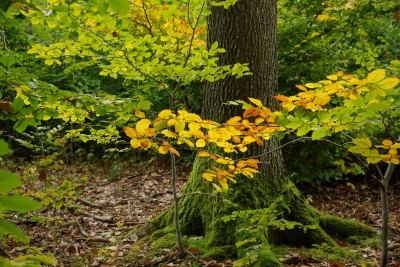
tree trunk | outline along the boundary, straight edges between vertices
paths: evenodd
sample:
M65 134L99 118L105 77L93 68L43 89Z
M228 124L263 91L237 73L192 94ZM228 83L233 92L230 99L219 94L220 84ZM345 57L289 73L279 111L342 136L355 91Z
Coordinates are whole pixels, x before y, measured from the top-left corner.
M278 102L271 97L277 95L278 81L277 36L276 0L241 0L228 9L217 7L212 7L212 13L208 18L208 36L207 43L209 47L216 42L227 51L219 55L218 65L233 65L237 63L248 63L253 75L245 76L239 79L232 77L212 83L206 82L202 114L203 118L222 122L237 115L242 115L243 111L237 106L222 105L228 101L241 100L248 101L249 96L261 100L263 104L273 110L277 108ZM281 150L277 150L261 158L264 163L262 167L263 177L267 179L281 179L286 176ZM263 147L253 147L249 156L260 155L264 152L272 150L280 145L278 139L273 139Z
M308 205L294 186L282 193L289 180L286 173L278 139L273 137L262 146L252 146L247 153L235 156L239 158L256 156L264 154L261 158L262 164L260 168L261 173L253 179L239 177L237 184L230 184L232 190L221 196L240 206L236 208L228 202L207 194L213 192L213 186L205 181L201 176L206 169L213 169L214 164L211 160L198 157L195 161L193 169L180 201L179 214L182 234L204 236L209 246L218 247L206 256L216 259L229 258L240 258L244 256L244 250L236 248L235 243L249 237L237 229L244 228L240 221L222 222L221 217L239 209L260 209L268 207L282 194L284 199L279 208L288 220L292 220L308 225L317 225L317 230L308 230L306 235L302 229L282 231L277 234L272 231L265 236L264 242L282 242L300 245L307 245L324 242L334 245L336 244L322 228L344 236L371 234L375 231L352 222L350 231L346 228L347 222L338 218L321 214ZM218 65L233 65L237 63L248 63L253 75L247 76L237 79L232 77L212 83L206 83L202 114L203 119L209 119L222 122L236 115L242 115L243 111L239 106L222 105L228 101L241 100L248 101L249 97L260 99L264 105L274 110L278 104L272 97L277 94L277 78L278 70L277 51L276 0L240 0L228 9L221 7L212 7L212 13L208 18L208 47L217 41L220 47L226 48L226 53L220 55ZM258 266L281 266L269 249L260 253L258 257ZM158 228L172 223L172 215L170 211L153 222Z

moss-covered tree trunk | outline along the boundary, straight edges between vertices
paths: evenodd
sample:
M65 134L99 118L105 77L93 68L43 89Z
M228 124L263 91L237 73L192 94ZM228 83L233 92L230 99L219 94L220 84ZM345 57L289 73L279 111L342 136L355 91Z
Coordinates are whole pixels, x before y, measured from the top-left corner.
M226 53L220 55L218 63L222 65L233 65L237 63L248 63L253 75L238 79L230 77L221 81L206 84L202 115L203 119L210 119L221 122L237 115L242 115L243 111L239 106L222 105L231 100L243 100L247 101L249 97L260 99L264 105L276 110L278 103L271 97L277 94L278 81L276 0L239 0L236 4L228 9L221 7L212 7L212 13L208 18L208 47L217 41L219 46L226 49ZM201 176L205 169L213 168L213 164L210 160L198 157L195 161L192 172L184 191L185 196L180 201L179 214L182 233L186 235L204 235L210 246L219 246L218 253L230 257L235 256L242 257L240 249L238 256L235 243L246 237L236 231L241 226L239 221L225 223L221 220L222 216L230 214L236 208L218 198L204 194L189 194L196 192L209 193L213 192L213 186L205 181ZM240 205L239 209L259 209L267 207L279 196L289 181L286 173L278 139L272 137L263 147L254 146L245 154L238 155L238 157L248 157L262 155L261 174L253 179L239 178L237 184L230 184L232 190L222 196ZM282 242L307 245L324 241L334 243L323 229L325 227L333 233L347 236L365 233L371 234L374 230L352 223L348 233L344 226L345 222L329 216L324 216L310 207L300 195L296 188L292 188L284 192L284 200L278 208L284 212L286 219L300 222L307 225L317 225L318 229L306 232L289 230L266 238L265 242ZM280 266L268 250L259 257L259 266ZM156 221L162 221L164 226L171 223L172 213L167 213Z

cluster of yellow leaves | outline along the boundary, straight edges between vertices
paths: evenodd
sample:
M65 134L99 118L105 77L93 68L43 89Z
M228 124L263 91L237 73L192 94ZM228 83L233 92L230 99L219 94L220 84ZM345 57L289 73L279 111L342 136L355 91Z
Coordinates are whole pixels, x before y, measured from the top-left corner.
M382 140L382 145L378 145L375 147L380 148L386 149L388 150L387 154L381 155L380 156L384 162L396 164L400 164L399 157L400 159L400 155L397 154L397 149L400 148L400 143L398 143L392 144L394 143L390 140L384 140L383 142Z
M377 149L372 148L372 142L367 138L361 138L357 139L353 139L354 146L349 148L349 151L353 153L362 155L366 158L368 163L376 163L382 160L387 163L392 163L397 165L400 164L399 157L400 159L400 155L397 154L397 149L400 148L400 143L394 143L390 140L386 139L382 141L382 145L377 145L374 147L389 150L384 154L380 154Z
M374 91L381 96L386 96L386 90L393 88L400 82L398 78L385 78L385 70L375 70L368 74L367 78L360 80L354 77L354 75L346 75L341 71L333 75L327 76L328 80L323 80L316 83L307 83L305 86L301 85L296 86L301 92L296 95L288 97L283 95L275 96L275 99L282 102L283 110L289 112L298 107L302 106L309 110L314 111L324 109L324 106L330 102L332 96L335 95L346 99L355 100L360 96L361 92L367 92Z
M203 120L196 114L190 113L184 110L179 110L176 114L169 110L164 110L159 113L156 119L152 121L146 118L144 113L140 111L135 111L135 115L140 118L135 127L125 127L124 131L131 139L130 143L133 148L141 148L146 150L153 147L161 154L171 153L179 157L179 153L170 143L172 139L177 145L185 144L192 148L198 148L203 149L208 143L213 143L224 150L227 153L236 152L234 153L246 152L248 145L255 143L263 147L263 140L268 140L273 132L283 130L274 122L277 114L262 105L261 101L251 98L250 100L254 105L244 111L243 117L236 116L221 124L210 120ZM203 150L199 152L199 156L204 157L208 157L220 164L228 166L226 170L216 169L213 171L209 170L202 176L207 180L212 181L215 177L222 187L228 189L228 180L234 181L237 174L245 175L246 177L253 178L255 173L258 173L258 165L260 162L256 159L252 159L235 161L229 158L219 156Z

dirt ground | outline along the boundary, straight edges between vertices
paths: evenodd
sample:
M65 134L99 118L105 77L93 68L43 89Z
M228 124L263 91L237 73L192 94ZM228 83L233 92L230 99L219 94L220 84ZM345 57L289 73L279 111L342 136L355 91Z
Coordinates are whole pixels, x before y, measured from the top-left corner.
M130 234L130 230L163 212L169 208L173 199L171 187L171 171L169 165L157 162L134 164L127 162L113 164L104 162L81 163L73 165L56 164L46 169L38 169L33 164L23 165L16 163L9 168L19 174L24 184L19 191L23 194L30 191L33 197L38 196L48 199L50 208L44 209L32 219L31 213L23 217L14 216L7 218L18 224L31 238L29 245L9 237L0 243L0 255L12 258L25 254L49 253L58 259L58 266L122 266L114 263L128 254L132 246L138 239L136 235ZM378 183L368 178L360 178L350 181L342 181L328 186L300 187L305 196L312 199L311 204L319 210L345 218L363 222L379 230L381 221L380 208L380 193ZM390 186L390 243L400 243L400 178L394 178ZM295 250L286 254L287 266L357 266L354 262L343 260L344 263L312 262ZM177 186L180 192L187 180L190 170L190 165L183 163L179 165ZM367 262L379 262L379 250L368 248L360 252ZM198 257L200 264L206 266L232 266L232 260L221 263L214 262ZM389 266L400 266L400 258L396 250L390 252ZM143 265L123 265L126 266L152 266L155 262L143 255ZM165 262L164 266L191 266L175 262L172 258ZM298 261L289 261L297 257ZM164 253L171 255L171 250ZM74 199L76 192L79 197Z

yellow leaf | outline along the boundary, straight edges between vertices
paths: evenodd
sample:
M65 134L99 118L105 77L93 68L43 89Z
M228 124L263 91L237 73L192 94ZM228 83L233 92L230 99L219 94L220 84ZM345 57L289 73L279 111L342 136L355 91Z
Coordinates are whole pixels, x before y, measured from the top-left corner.
M229 187L227 183L227 180L225 179L221 180L219 180L219 182L222 186L223 188L227 190Z
M234 161L232 159L226 158L219 158L215 161L218 163L227 165L228 164L233 164Z
M171 138L177 138L178 136L177 134L165 129L165 130L162 131L162 134L164 134L164 136Z
M303 91L307 91L307 88L305 86L301 85L295 85L298 89Z
M175 117L175 113L174 115L171 110L164 110L160 112L158 116L159 118L166 119L174 118Z
M135 110L135 116L137 116L139 118L143 119L147 116L144 115L146 114L144 113L143 112L139 110Z
M237 143L241 143L241 139L237 136L233 136L232 139L233 142L239 144Z
M384 80L379 82L378 85L383 89L389 89L393 88L398 84L400 80L397 78L388 78Z
M400 148L400 143L394 143L396 144L392 145L392 148Z
M391 160L391 164L392 163L396 165L399 165L400 163L399 159L397 158L392 158Z
M201 124L196 122L190 122L188 125L190 132L196 132L196 131L201 129Z
M169 152L168 147L164 146L160 146L158 150L159 153L162 154L167 154Z
M356 85L360 82L360 80L356 78L353 78L349 80L350 83Z
M41 20L39 18L35 17L34 17L30 19L32 20L31 21L32 25L35 25L41 23Z
M330 80L334 80L335 82L338 78L338 76L337 75L330 75L326 77Z
M207 146L206 145L206 143L204 139L198 139L196 142L196 147L200 147L199 148Z
M379 70L375 70L368 74L367 79L368 82L371 83L377 83L383 80L385 76L385 71L381 69Z
M177 120L176 121L174 125L175 127L175 132L179 132L184 130L186 125L185 121Z
M150 126L151 122L151 121L147 119L143 119L139 121L138 121L135 128L136 128L137 131L142 135L144 135L146 131L146 129Z
M199 157L206 157L210 156L210 153L206 151L202 150L204 151L200 151L198 154Z
M392 148L388 151L388 154L393 155L397 155L397 150L398 149Z
M133 138L137 138L141 136L138 136L139 134L136 130L130 127L124 127L123 130L128 137Z
M338 76L343 76L344 75L343 71L339 71L335 74Z
M242 118L240 116L236 116L234 117L229 119L226 123L226 124L231 125L240 125L239 120L240 122Z
M393 144L394 143L390 140L386 139L382 141L382 144L388 148L390 148Z
M130 143L133 148L139 148L141 145L140 139L138 139L134 138L136 139L131 139Z
M202 176L202 177L208 181L212 182L214 177L216 176L216 175L212 173L206 172L207 173L203 173Z
M46 59L45 62L46 65L52 65L54 62L54 60L52 59Z
M216 188L216 190L219 192L221 192L221 188L217 185L214 183L211 184Z
M255 124L257 125L262 123L266 120L263 118L257 117L259 118L255 119Z
M251 136L245 136L242 141L243 146L244 145L247 145L253 142L255 142L255 139Z
M250 101L256 105L256 106L261 107L263 106L261 101L257 99L251 98L249 98Z
M304 85L308 88L318 88L322 87L322 85L318 83L308 83Z

